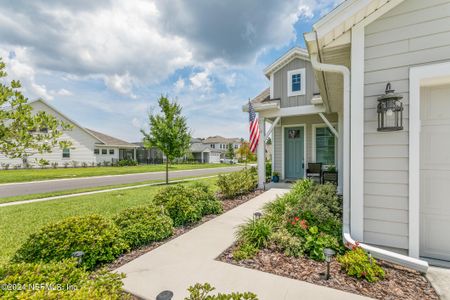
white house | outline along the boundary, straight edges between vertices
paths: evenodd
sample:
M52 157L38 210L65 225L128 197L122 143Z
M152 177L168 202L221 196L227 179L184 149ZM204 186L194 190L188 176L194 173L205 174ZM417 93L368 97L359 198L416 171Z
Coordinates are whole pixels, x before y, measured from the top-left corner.
M29 157L28 161L32 166L36 166L35 159L43 158L47 160L51 163L58 163L59 168L67 164L73 167L73 162L79 166L84 163L89 165L106 162L110 163L114 161L127 158L132 159L136 158L135 150L138 146L110 136L81 126L77 123L57 110L48 103L42 100L37 100L30 103L34 111L44 111L67 123L73 125L73 129L69 131L65 131L60 139L71 141L73 145L67 149L56 148L50 153L46 153L41 155L37 154ZM22 159L9 159L0 153L0 164L9 164L10 167L22 165Z
M343 194L344 210L344 223L343 234L345 241L353 243L356 239L375 256L426 272L428 264L447 265L450 260L450 236L447 231L450 226L450 84L450 0L347 0L315 24L311 32L304 35L308 51L295 48L264 71L270 80L269 98L254 105L260 119L260 128L263 133L258 149L258 165L260 186L264 179L264 137L274 131L274 163L287 178L286 158L294 160L295 170L288 171L300 178L304 176L303 165L309 161L314 161L314 127L325 126L335 136L336 162L339 174L339 191ZM388 107L378 106L387 96L391 101ZM388 83L398 94L384 93ZM310 72L314 74L315 82L310 83ZM315 83L321 95L314 95ZM277 72L281 72L281 79L277 81ZM265 130L265 121L272 124ZM322 120L319 125L313 126L317 120ZM331 146L324 151L331 152ZM277 95L277 87L282 93Z

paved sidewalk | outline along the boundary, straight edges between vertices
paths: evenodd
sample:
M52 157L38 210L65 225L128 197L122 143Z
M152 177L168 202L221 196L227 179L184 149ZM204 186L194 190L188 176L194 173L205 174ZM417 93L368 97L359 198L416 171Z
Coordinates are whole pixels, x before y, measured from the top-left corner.
M281 300L318 299L368 299L360 296L329 288L237 266L217 261L214 259L232 244L235 239L234 234L236 227L247 219L252 217L253 213L261 209L263 204L271 201L288 190L282 189L272 189L245 203L167 243L117 269L117 272L124 272L127 276L124 280L125 290L145 299L154 299L162 290L170 290L174 292L174 300L183 299L187 294L187 289L190 285L207 282L215 286L218 292L249 291L256 293L261 300Z
M441 300L450 300L450 269L441 268L437 267L430 267L426 275L426 276L436 291L439 296Z

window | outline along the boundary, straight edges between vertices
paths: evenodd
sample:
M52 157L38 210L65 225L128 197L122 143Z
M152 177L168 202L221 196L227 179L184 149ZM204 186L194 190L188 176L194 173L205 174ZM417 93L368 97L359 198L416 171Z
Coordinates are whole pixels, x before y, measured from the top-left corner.
M315 150L316 162L321 163L325 165L335 165L335 157L336 141L335 137L328 127L315 127Z
M68 148L64 148L62 152L62 157L65 158L70 158L70 149Z
M114 155L114 149L109 149L109 153L110 155Z
M97 155L99 154L99 149L94 149L94 154Z
M305 69L295 69L297 70L292 70L287 72L288 94L289 97L293 96L304 95L305 95L305 83L306 85Z
M216 145L212 144L209 146L214 149L216 147L214 146Z
M107 153L107 149L102 149L102 155L106 155Z
M234 146L235 149L238 149L239 147L238 143L237 145L236 143Z

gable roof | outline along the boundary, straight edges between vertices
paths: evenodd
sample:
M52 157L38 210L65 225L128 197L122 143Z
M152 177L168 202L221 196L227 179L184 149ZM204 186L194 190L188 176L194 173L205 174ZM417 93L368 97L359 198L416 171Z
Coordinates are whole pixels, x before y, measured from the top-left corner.
M274 73L279 70L287 64L293 60L297 58L309 61L309 54L307 50L303 48L299 47L294 47L287 52L270 65L264 69L264 73L267 78L270 78L270 75Z
M203 141L204 144L219 143L226 143L224 144L233 143L239 143L242 141L238 138L227 138L220 136L213 136L209 137L204 140Z
M203 152L211 152L211 150L209 146L205 144L201 143L192 143L190 147L190 151L194 153Z
M270 99L270 88L267 88L264 90L250 101L253 104L260 103L265 101L269 101Z
M137 148L138 146L116 138L107 135L99 132L88 129L82 126L58 110L53 106L46 101L42 99L37 99L28 103L31 105L38 102L43 104L60 115L69 122L97 140L102 144L109 146L117 146L133 148Z
M133 144L114 137L99 132L91 129L85 128L85 130L89 132L99 140L106 146L113 146L126 147L135 148L139 147L139 145Z

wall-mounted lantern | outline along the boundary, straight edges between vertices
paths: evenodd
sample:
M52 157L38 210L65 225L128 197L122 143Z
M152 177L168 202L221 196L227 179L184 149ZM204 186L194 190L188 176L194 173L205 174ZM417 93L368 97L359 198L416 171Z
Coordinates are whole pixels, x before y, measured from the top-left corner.
M394 131L403 130L403 105L400 100L404 97L394 91L396 90L391 89L391 85L389 82L386 86L385 94L377 98L378 103L377 107L378 119L378 131Z

